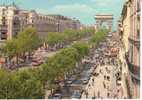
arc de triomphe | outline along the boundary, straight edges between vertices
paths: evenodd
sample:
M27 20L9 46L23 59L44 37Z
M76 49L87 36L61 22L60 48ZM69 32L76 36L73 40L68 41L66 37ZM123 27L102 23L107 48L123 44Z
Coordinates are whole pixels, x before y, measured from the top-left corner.
M99 15L95 15L96 25L96 29L99 29L103 27L103 23L106 23L106 26L105 27L111 32L112 31L113 21L113 15L107 14L97 14Z

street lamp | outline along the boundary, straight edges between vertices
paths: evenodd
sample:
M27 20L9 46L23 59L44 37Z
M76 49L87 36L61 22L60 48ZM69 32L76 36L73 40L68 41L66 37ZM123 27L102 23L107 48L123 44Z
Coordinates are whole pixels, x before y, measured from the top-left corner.
M59 32L59 21L55 24L57 24L57 29L58 27L57 31Z

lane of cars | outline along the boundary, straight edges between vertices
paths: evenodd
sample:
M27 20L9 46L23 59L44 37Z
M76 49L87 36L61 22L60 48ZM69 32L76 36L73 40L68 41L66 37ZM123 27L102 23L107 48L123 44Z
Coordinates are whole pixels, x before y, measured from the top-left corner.
M83 66L83 68L79 73L70 75L71 76L66 79L68 80L65 80L65 84L61 91L62 92L54 93L52 97L53 99L56 98L57 98L57 94L59 95L60 93L59 99L60 97L65 98L78 98L78 99L80 98L82 93L85 86L88 82L91 76L91 73L93 73L93 69L95 69L91 67L92 65L88 63L84 63Z
M88 57L82 60L83 64L83 70L79 73L77 74L79 75L72 75L69 79L68 77L67 84L67 85L70 91L71 91L69 95L69 98L77 98L77 99L81 98L81 95L84 90L86 85L90 79L91 76L93 75L97 76L100 74L98 73L94 73L94 69L95 70L97 66L97 62L99 62L98 57L101 55L99 54L103 52L100 51L103 51L102 46L100 50L100 48L94 50L96 51L92 54L94 55L90 55L90 57ZM64 93L60 93L62 94L62 97L64 97ZM94 57L94 59L90 59L92 58ZM77 77L78 76L80 77ZM73 88L75 89L72 89Z

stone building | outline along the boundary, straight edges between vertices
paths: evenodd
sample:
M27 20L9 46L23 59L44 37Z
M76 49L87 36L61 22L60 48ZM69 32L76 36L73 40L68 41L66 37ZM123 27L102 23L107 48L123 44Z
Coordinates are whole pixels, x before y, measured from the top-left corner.
M19 30L20 32L20 21L18 17L18 8L15 6L1 6L0 9L0 40L11 39L14 35L15 37L15 33L16 35Z
M66 29L80 29L80 22L78 20L65 17L66 16L56 15L46 15L40 14L33 10L31 11L19 9L16 5L12 4L14 5L1 5L0 8L0 41L1 41L5 40L10 39L18 34L18 32L23 30L26 27L30 26L35 27L39 35L39 36L44 37L49 32L61 32L65 30Z
M105 28L109 30L109 32L112 32L113 24L113 15L111 14L97 14L99 15L95 15L95 17L94 17L96 21L96 28L97 30L101 28Z
M58 27L58 31L61 32L62 32L67 29L76 29L74 30L80 29L81 23L80 25L80 21L74 18L74 19L69 18L61 15L48 15L56 19L57 21Z
M140 98L140 0L126 0L126 1L123 7L121 19L121 23L119 23L119 32L122 38L121 38L124 45L125 53L126 53L125 56L127 62L128 68L128 77L127 75L128 84L129 94L131 98Z

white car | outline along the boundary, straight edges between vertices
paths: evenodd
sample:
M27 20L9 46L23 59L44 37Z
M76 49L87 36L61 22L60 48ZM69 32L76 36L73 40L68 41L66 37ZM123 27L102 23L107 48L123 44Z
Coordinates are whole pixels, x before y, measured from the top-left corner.
M71 84L72 82L72 80L68 80L67 83L67 84Z
M81 93L78 91L74 91L74 92L71 97L73 99L80 99L81 97Z
M87 84L88 83L88 79L84 79L82 82L84 83L82 84Z
M53 95L53 99L61 99L62 97L62 95L58 93L57 93Z
M121 83L121 81L117 81L117 85L120 86L121 86L122 81Z

